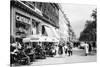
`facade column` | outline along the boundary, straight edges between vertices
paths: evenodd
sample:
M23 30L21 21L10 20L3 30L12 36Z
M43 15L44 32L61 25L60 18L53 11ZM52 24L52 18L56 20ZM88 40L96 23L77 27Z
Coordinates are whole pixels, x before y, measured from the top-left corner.
M38 33L41 37L42 33L42 26L41 22L39 22L38 29Z
M13 36L15 36L15 30L16 32L15 26L16 28L15 22L16 24L15 19L16 21L15 16L15 10L12 6L11 9L11 10L10 14L11 12L10 23L11 21L10 26L11 24L10 29L10 34Z

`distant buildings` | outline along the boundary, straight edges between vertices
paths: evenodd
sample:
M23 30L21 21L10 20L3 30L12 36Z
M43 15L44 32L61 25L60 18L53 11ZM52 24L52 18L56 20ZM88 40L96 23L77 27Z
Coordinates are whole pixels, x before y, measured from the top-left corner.
M59 11L59 30L60 34L59 32L60 36L60 40L67 41L65 42L70 41L75 41L76 36L75 35L74 31L73 31L71 26L70 23L69 19L68 18L65 14L62 9L62 7L59 3L59 8L60 6Z
M68 31L69 33L68 28L70 26L66 25L69 24L68 21L67 21L63 11L62 12L62 8L60 7L59 12L59 28L60 40L66 41L70 40L68 38L69 36ZM60 6L60 4L58 5Z

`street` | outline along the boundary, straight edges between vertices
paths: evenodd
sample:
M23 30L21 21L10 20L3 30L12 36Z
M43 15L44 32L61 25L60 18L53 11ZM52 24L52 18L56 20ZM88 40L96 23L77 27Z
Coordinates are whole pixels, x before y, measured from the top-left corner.
M73 55L72 56L62 55L57 56L53 57L48 57L45 59L41 59L37 60L34 62L32 62L31 66L37 65L35 66L40 65L46 65L50 64L48 65L53 64L63 64L76 63L81 63L92 62L96 62L96 55L94 54L86 56L84 54L84 50L80 49L74 49L73 51ZM22 67L23 67L23 66L22 65Z
M96 34L97 34L96 28L97 16L97 7L92 5L84 5L78 4L80 5L75 4L71 4L55 3L51 3L47 2L47 3L32 1L31 1L12 0L10 2L10 44L10 64L11 66L16 65L14 66L19 66L23 67L23 65L28 66L42 65L59 64L79 63L90 62L96 62L97 58L96 52L97 46L97 38ZM67 54L64 54L68 52L69 55L71 54L72 56L68 56ZM93 50L92 52L90 51Z

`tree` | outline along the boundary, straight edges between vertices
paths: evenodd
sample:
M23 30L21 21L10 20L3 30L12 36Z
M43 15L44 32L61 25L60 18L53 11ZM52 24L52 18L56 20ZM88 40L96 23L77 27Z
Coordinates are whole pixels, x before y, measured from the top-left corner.
M91 15L92 18L93 16L94 21L97 22L97 9L93 10L93 13Z
M95 9L95 11L94 9L91 15L92 19L93 18L92 22L91 20L87 20L85 26L84 30L81 32L79 40L82 41L96 41L96 28L97 16L97 9Z

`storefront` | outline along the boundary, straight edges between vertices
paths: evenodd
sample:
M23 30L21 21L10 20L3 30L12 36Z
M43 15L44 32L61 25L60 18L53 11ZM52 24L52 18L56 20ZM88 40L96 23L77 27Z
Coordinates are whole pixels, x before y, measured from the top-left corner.
M31 30L30 25L31 27L30 22L30 18L23 15L21 15L21 14L16 12L16 14L15 19L16 19L15 23L16 27L15 25L16 28L15 35L21 37L25 37L29 35L30 35L30 28Z
M52 50L55 50L55 42L57 42L56 45L58 45L59 40L57 40L58 37L57 37L57 34L55 29L56 27L58 29L60 27L56 26L56 25L52 24L52 22L50 20L47 19L45 17L41 15L41 12L38 13L39 10L34 10L34 9L32 9L27 5L26 4L20 1L17 1L16 2L14 1L14 2L11 2L11 7L10 8L11 8L11 11L10 12L11 12L11 22L10 25L11 25L10 27L12 28L10 28L10 34L11 34L11 36L14 36L15 38L17 37L17 39L22 39L22 43L24 46L25 49L30 48L30 49L34 49L34 48L39 50L40 49L40 51L39 52L38 51L36 52L38 54L40 52L41 53L42 50L42 53L43 53L43 51L46 51L47 54L49 55L51 55L51 53L52 53L52 56L54 53L52 53ZM42 57L45 57L45 55L42 56ZM42 48L41 50L40 48ZM37 47L40 47L40 48ZM36 11L36 12L35 11ZM16 40L16 39L15 39ZM20 41L20 40L19 40ZM49 53L49 54L48 53ZM42 55L42 54L41 54ZM38 57L38 56L37 56ZM41 56L40 57L41 57Z
M26 10L25 10L21 8L26 8L26 7L21 5L20 3L16 2L12 2L11 5L11 12L10 10L11 14L11 21L10 26L11 24L10 28L11 26L10 31L10 35L16 38L17 37L21 38L25 38L31 35L34 35L41 34L41 25L39 20L38 22L38 18L37 18L33 15L29 14L31 13Z
M37 35L35 36L39 35L41 38L46 39L43 41L48 42L56 42L57 41L58 43L57 37L58 39L55 29L52 28L54 27L50 24L48 23L50 22L45 22L48 20L44 19L36 13L30 9L27 5L23 4L22 2L16 1L17 2L12 2L11 5L11 28L10 32L11 30L11 35L15 37L24 38L26 38L30 36L31 35L35 35L33 36ZM56 28L55 26L54 28Z

